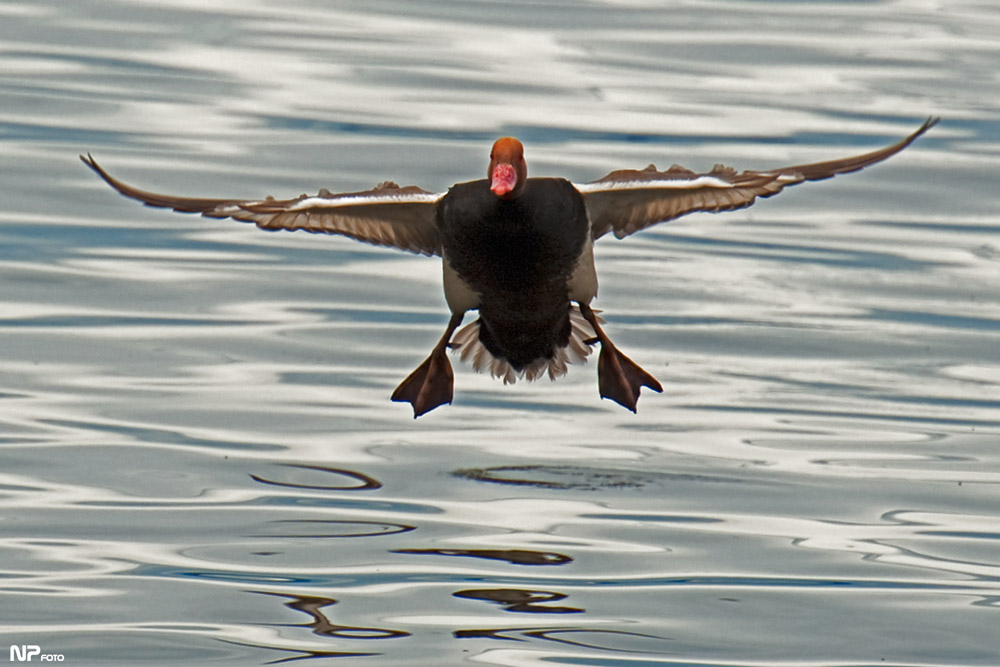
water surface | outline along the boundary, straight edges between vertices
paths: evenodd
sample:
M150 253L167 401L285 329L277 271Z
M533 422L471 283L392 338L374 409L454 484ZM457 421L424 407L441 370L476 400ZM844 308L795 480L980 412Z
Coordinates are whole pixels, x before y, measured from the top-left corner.
M1000 423L1000 223L995 168L1000 147L1000 17L988 2L686 2L665 10L654 2L226 2L222 0L62 1L0 3L0 437L0 647L30 645L79 665L263 664L303 660L357 664L938 666L998 663ZM187 195L248 197L365 189L386 178L435 190L482 176L490 141L505 133L524 139L532 173L590 180L619 167L661 166L764 168L862 153L904 137L932 113L946 119L910 150L861 174L801 186L745 211L690 216L596 250L608 333L666 389L642 396L636 416L597 396L595 363L574 368L556 383L504 385L456 363L456 402L417 420L388 394L427 354L447 323L438 261L311 234L263 233L250 226L144 209L112 193L75 159L90 151L112 172L141 187Z

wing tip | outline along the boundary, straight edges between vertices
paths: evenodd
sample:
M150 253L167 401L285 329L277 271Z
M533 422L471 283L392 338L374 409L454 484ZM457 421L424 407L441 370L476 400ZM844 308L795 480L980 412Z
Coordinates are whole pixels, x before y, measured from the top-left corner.
M122 195L135 198L135 195L125 192L129 187L113 178L93 157L89 152L85 155L81 154L79 157L81 161L95 173L107 184Z
M932 116L934 115L928 117L920 127L904 140L906 146L907 145L940 123L942 119L940 116Z
M103 178L106 172L100 167L89 151L88 153L79 155L79 159L87 166Z

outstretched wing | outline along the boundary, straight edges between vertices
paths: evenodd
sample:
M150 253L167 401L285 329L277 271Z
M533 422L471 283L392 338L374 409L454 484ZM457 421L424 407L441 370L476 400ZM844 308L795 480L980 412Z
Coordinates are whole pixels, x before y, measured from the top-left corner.
M931 117L914 133L899 142L882 149L854 157L764 171L744 171L740 173L729 167L718 165L709 173L699 174L675 165L665 171L659 171L652 165L643 170L623 170L615 171L598 180L584 184L574 184L583 196L592 225L592 236L596 239L611 231L618 238L622 238L659 222L664 222L694 211L724 211L751 206L756 198L773 196L785 187L806 181L822 180L836 175L855 171L888 158L904 149L941 119Z
M313 196L303 195L294 199L278 200L271 197L259 200L211 199L176 197L139 190L112 177L88 154L79 158L121 195L138 200L151 207L170 208L179 212L196 213L213 218L229 218L252 223L265 230L304 230L309 232L339 234L361 241L428 255L441 255L441 241L435 220L437 203L443 195L427 192L415 186L399 187L395 183L385 182L370 191L334 194L324 190Z

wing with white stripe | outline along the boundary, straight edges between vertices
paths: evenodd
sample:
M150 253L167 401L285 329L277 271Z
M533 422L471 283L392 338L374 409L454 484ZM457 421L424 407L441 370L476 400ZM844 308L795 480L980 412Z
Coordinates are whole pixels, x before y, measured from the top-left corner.
M323 190L317 195L278 201L270 196L262 200L210 199L177 197L139 190L111 176L88 154L80 159L121 195L138 200L151 207L169 208L179 212L196 213L213 218L229 218L252 223L265 230L301 230L318 233L340 234L361 241L428 255L441 255L441 240L436 224L436 205L444 193L431 193L414 186L401 187L386 181L370 191L336 194Z
M716 212L752 206L757 197L769 197L781 191L784 187L806 181L822 180L836 175L855 171L888 158L902 150L938 122L939 118L929 118L918 130L896 144L862 155L831 161L786 167L767 171L745 171L738 173L733 168L717 165L711 172L699 174L676 165L665 171L659 171L652 165L643 170L619 170L593 182L574 185L583 196L592 224L592 235L596 239L611 231L619 239L657 223L667 221L694 211Z

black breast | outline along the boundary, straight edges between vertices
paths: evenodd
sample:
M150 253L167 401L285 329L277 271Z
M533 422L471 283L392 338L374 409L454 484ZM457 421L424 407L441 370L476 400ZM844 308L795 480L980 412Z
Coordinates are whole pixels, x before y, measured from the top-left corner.
M442 237L444 255L461 278L480 295L481 341L494 356L506 359L518 370L538 358L551 358L555 348L567 344L570 329L567 283L583 250L590 229L583 199L573 185L564 179L534 178L528 180L520 197L509 200L500 199L491 192L487 180L458 184L451 189L438 206L438 222Z

